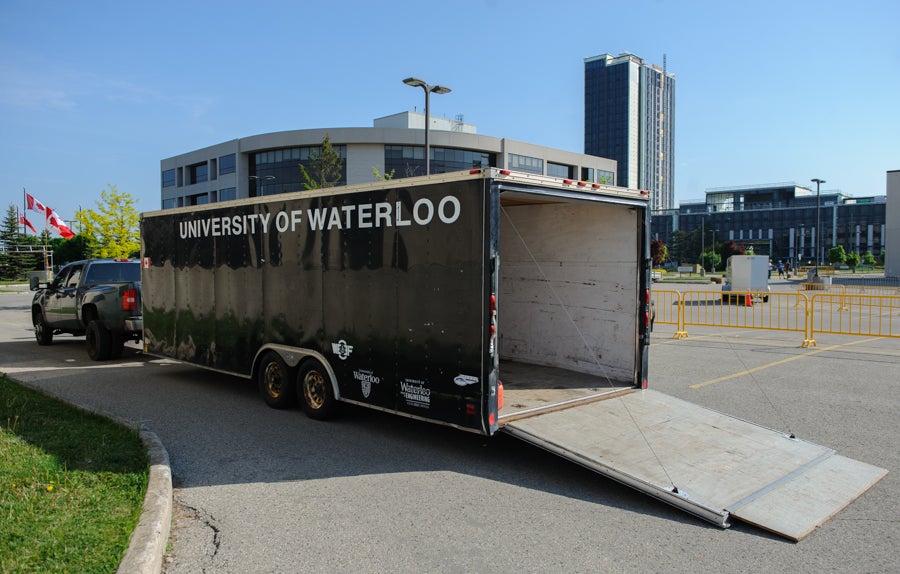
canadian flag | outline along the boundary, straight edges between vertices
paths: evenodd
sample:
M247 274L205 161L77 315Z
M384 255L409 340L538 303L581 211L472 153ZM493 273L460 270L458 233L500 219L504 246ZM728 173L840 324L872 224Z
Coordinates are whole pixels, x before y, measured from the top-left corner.
M29 229L36 235L38 234L36 230L29 220L23 215L19 215L19 223L26 226Z
M26 198L27 208L36 211L43 213L48 216L48 208L45 206L31 195L26 192L25 194Z
M66 226L64 222L52 209L46 208L47 216L47 222L52 226L56 228L59 233L64 239L69 240L73 238L75 234L70 228Z
M69 240L73 238L75 234L56 213L55 211L43 204L26 191L25 195L27 208L44 214L46 223L54 227L64 239ZM25 224L34 231L34 227L29 223Z

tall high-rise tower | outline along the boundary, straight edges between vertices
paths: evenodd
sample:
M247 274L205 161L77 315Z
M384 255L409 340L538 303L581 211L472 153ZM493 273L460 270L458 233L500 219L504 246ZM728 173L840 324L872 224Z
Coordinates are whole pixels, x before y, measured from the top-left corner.
M616 160L618 164L616 185L649 190L652 210L674 208L674 105L675 77L664 69L645 64L642 59L632 54L624 53L617 57L606 54L585 59L585 106L584 153Z

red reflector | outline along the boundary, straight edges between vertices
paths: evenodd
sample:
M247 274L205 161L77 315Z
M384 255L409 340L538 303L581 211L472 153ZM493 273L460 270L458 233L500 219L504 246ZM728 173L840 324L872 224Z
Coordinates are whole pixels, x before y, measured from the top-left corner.
M510 170L500 170L499 174L500 173L502 175L510 175Z
M469 174L478 174L482 172L482 170L480 169L473 169L469 171Z
M649 328L650 322L650 316L649 312L645 312L645 326L648 326Z
M578 184L578 186L584 187L586 186L586 182L582 181L579 181Z
M595 183L591 186L595 189L597 189L601 187L601 185L597 183Z
M489 416L489 423L492 427L495 423L495 417L494 413L490 413Z
M648 381L645 377L642 382L642 389L647 389L648 387Z
M496 308L496 296L497 295L493 294L490 297L490 310L495 312Z
M565 184L572 184L573 182L573 180L569 179L565 179L563 180Z
M467 403L466 406L466 414L470 416L474 416L476 413L475 405L471 403Z
M645 190L642 190L640 191L641 195L649 195L649 191Z
M498 391L498 410L502 410L504 405L504 389L502 381L497 381L499 382Z

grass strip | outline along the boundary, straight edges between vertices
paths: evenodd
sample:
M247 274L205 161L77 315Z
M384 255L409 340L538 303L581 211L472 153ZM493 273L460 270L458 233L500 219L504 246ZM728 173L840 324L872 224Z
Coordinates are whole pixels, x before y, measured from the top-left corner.
M0 376L0 573L48 572L115 572L128 546L130 537L139 519L148 479L148 459L138 433L100 416L87 413Z

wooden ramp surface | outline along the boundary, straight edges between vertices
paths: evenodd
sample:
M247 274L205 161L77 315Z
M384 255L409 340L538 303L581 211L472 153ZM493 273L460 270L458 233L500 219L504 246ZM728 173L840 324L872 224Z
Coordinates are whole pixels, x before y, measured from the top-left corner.
M506 423L503 430L724 527L730 515L798 542L887 475L887 470L839 456L832 450L650 390L646 390Z

